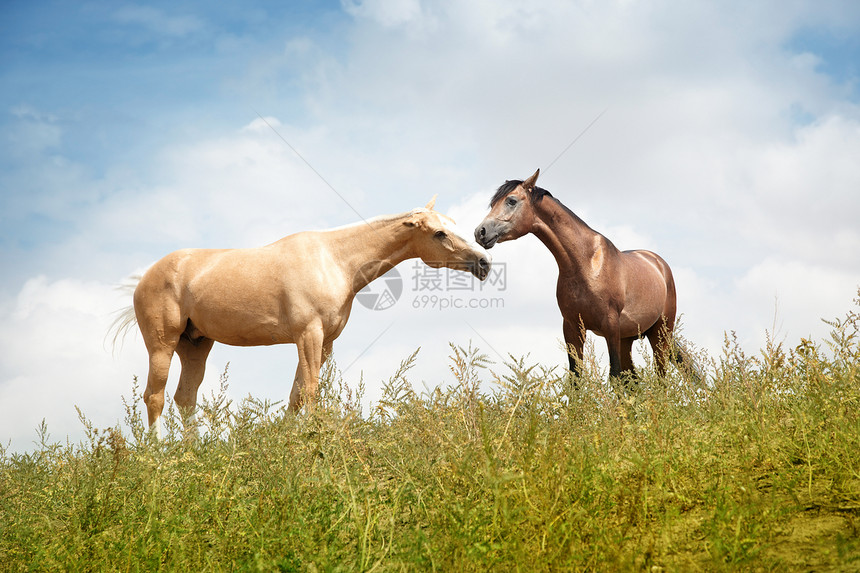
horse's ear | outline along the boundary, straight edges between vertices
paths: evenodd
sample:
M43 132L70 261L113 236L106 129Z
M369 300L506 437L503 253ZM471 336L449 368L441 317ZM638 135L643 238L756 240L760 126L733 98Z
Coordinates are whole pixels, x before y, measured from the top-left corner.
M535 187L540 171L538 168L537 171L530 177L522 183L522 187L527 191L532 191Z
M438 194L435 194L430 200L426 205L424 209L431 210L434 208L436 200Z

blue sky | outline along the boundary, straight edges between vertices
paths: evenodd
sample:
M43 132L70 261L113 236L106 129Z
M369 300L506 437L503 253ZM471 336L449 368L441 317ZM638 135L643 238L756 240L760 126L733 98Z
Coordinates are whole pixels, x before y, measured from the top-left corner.
M303 229L332 227L379 214L406 211L439 193L438 207L469 229L485 215L487 199L501 182L545 168L591 120L606 111L577 144L541 176L541 184L621 248L649 248L665 256L675 271L686 335L717 357L726 331L733 331L752 352L771 334L786 345L827 332L820 320L847 312L860 281L860 193L860 39L860 6L853 2L472 2L404 0L220 4L207 3L6 2L0 11L0 295L0 440L26 449L43 416L56 438L81 435L73 403L102 425L115 424L133 375L146 377L141 338L130 337L116 357L102 343L113 310L130 302L112 287L176 248L254 246ZM421 345L414 385L448 383L447 343L476 343L499 362L508 352L551 367L562 365L560 319L554 298L556 265L540 243L528 237L492 250L509 274L503 310L417 311L410 280L400 304L388 311L357 309L334 351L348 384L364 379L370 398L403 358ZM295 366L295 348L221 349L212 352L207 389L230 361L231 393L279 400L287 395ZM331 191L256 114L262 114L338 192Z
M50 177L52 159L62 158L86 183L103 180L112 170L129 169L145 183L150 183L159 149L166 144L213 133L247 119L256 105L267 110L275 100L300 124L306 116L289 70L270 69L260 58L283 50L284 38L301 31L324 37L334 32L347 19L337 4L292 7L275 13L247 8L221 8L195 3L134 4L59 2L46 6L41 3L15 3L5 5L0 44L2 83L0 127L7 136L2 140L3 244L6 257L17 255L16 264L26 265L30 252L44 242L60 241L83 223L76 215L117 189L64 189L46 185L43 179L32 177L33 170ZM74 203L46 209L40 200Z

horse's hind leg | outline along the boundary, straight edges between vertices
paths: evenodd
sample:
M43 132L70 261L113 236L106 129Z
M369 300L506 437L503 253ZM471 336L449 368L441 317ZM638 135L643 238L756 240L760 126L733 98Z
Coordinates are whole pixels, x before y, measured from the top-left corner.
M645 333L653 350L655 366L659 376L665 376L668 362L672 355L672 334L674 327L674 319L669 320L664 315Z
M160 419L164 404L164 393L175 345L168 340L158 344L147 344L149 355L149 368L146 387L143 398L147 408L149 428L155 427L159 440L161 436L161 430Z
M181 373L177 389L174 398L186 426L191 426L194 421L194 410L196 406L198 389L204 378L206 360L214 342L211 338L200 338L192 341L186 336L182 336L179 341L176 350L181 362Z
M139 293L141 286L135 293L135 309L141 333L149 355L149 368L146 387L143 398L147 408L149 428L154 426L160 439L161 435L160 419L164 404L164 392L173 355L183 330L178 305L174 306L156 298L157 306L146 300Z

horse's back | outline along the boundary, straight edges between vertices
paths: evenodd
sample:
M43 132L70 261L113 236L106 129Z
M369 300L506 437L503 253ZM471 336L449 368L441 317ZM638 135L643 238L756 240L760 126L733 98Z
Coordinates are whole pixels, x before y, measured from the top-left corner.
M155 297L171 296L178 299L181 295L182 290L193 277L203 268L225 250L207 249L193 249L189 248L174 251L158 260L144 272L135 290L135 298L136 304Z
M264 247L244 249L184 249L170 253L155 263L145 274L136 292L136 303L155 316L161 314L170 315L172 321L184 325L189 319L200 334L226 344L245 346L275 344L294 341L294 328L300 328L320 312L320 306L327 308L337 307L343 301L332 299L324 283L331 278L319 273L319 262L325 256L312 233L297 233Z
M661 278L665 284L673 282L673 278L671 270L667 262L659 255L649 250L640 249L638 250L629 250L621 252L621 256L625 263L627 273L642 277L652 276Z

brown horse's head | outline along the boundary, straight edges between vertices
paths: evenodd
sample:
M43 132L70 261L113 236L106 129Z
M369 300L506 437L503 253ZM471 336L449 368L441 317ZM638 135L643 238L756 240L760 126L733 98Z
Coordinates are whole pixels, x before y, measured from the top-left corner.
M525 181L511 180L507 181L497 190L490 203L490 212L475 230L475 238L479 244L488 249L498 242L516 239L530 232L534 223L535 215L532 206L536 192L547 193L543 190L536 187L536 182L540 172L539 169Z
M425 207L413 210L403 224L415 230L411 237L415 251L425 264L434 268L446 267L470 272L482 281L486 278L490 269L490 256L487 251L458 229L454 221L450 218L434 210L435 196Z

